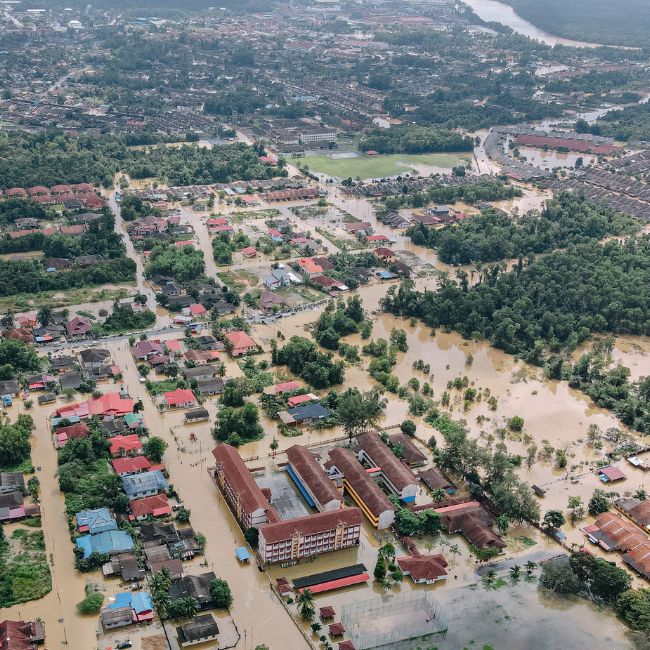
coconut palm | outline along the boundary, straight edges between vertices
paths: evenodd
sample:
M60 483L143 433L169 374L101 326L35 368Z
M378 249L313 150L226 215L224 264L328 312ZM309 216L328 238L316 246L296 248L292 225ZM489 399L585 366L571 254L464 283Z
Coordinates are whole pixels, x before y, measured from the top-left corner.
M313 619L315 614L314 601L314 595L309 589L305 589L301 592L297 592L296 603L298 605L301 617L305 620L309 620Z
M483 577L483 582L486 587L489 587L493 585L495 581L496 577L496 571L492 569L489 569Z
M526 571L527 577L531 577L533 573L536 568L537 568L537 564L533 561L528 561L526 564Z
M439 487L432 492L432 494L433 500L438 503L444 501L447 496L447 494L443 488Z
M311 628L314 634L317 635L318 635L318 633L322 628L321 624L319 622L315 622L311 624Z
M497 527L499 531L503 534L507 532L510 522L509 518L504 514L502 514L497 517L496 522Z
M199 609L199 603L195 598L191 597L180 598L176 603L176 606L178 611L182 616L187 618L191 618L195 616Z
M510 575L511 579L515 582L518 581L521 575L521 569L519 565L515 565L510 568Z

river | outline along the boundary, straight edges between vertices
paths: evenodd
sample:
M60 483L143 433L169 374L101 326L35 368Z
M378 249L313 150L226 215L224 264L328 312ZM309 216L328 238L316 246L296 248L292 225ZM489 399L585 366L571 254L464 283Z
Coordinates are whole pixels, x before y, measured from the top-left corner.
M498 22L510 28L515 32L551 46L560 45L583 48L593 48L600 47L600 44L572 40L555 36L540 29L517 14L512 7L496 0L463 0L463 2L471 8L478 17L487 22Z

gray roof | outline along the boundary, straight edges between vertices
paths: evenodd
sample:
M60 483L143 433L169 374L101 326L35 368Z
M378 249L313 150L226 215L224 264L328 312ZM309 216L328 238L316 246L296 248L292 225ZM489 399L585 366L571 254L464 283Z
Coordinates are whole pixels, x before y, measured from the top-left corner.
M177 633L181 644L190 644L200 642L201 640L213 637L219 634L219 628L211 613L194 617L190 623L176 628Z

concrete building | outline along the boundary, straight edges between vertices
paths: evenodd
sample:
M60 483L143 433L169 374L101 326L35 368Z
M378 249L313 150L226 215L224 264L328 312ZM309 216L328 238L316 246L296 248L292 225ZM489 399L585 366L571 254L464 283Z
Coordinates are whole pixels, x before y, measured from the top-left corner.
M340 481L351 497L374 526L379 529L386 529L392 525L395 515L395 507L377 484L369 475L364 468L358 461L353 452L345 448L335 448L329 452L329 460L325 465L330 477Z
M251 527L258 527L264 524L278 522L280 518L276 512L270 505L235 448L223 442L212 451L216 461L215 476L217 483L230 507L235 515L244 531Z
M360 462L370 466L379 468L382 480L392 493L399 497L404 503L414 503L417 491L418 479L395 455L374 431L361 435L356 438L355 445L353 450Z
M301 517L286 521L259 526L259 551L264 563L294 563L301 559L358 545L362 521L361 511L357 508L345 508L339 510Z
M310 506L315 507L320 511L335 511L340 509L342 504L341 494L316 460L313 454L305 447L301 445L294 445L286 451L288 462L287 471Z

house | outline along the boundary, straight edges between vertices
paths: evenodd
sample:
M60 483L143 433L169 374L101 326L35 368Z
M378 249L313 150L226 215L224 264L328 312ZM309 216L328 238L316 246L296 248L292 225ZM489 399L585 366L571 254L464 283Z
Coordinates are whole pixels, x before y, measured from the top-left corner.
M275 268L277 269L272 269L270 274L265 276L263 280L264 284L267 289L272 290L290 286L292 283L289 272L281 268Z
M6 380L4 381L0 381L0 395L3 396L7 395L12 397L16 397L20 391L20 386L17 380Z
M324 269L317 263L313 259L309 258L299 258L296 263L299 268L299 271L305 276L310 279L323 273Z
M78 438L87 438L90 434L90 430L85 423L78 423L76 424L70 425L58 428L54 431L55 443L55 448L59 449L65 446L65 445L69 439Z
M225 345L215 337L211 335L202 335L195 338L195 342L197 346L200 351L206 351L210 350L214 351L225 350Z
M110 350L94 348L81 350L79 354L81 361L83 367L87 369L99 368L100 367L111 364L111 355Z
M284 393L296 391L301 389L304 385L302 382L293 380L295 381L291 381L280 383L275 385L273 389L276 395L283 395Z
M614 501L614 505L638 525L650 531L650 501L646 500L641 500L635 497L623 497Z
M134 401L128 398L124 398L118 393L106 393L99 397L87 400L87 401L75 404L63 406L55 411L55 416L66 418L76 417L84 419L94 415L100 417L110 417L123 416L128 413L133 413Z
M343 228L349 233L354 234L358 236L367 236L373 234L373 229L372 225L368 222L353 222L344 224Z
M128 518L140 521L150 516L155 517L161 517L171 514L171 508L168 502L167 496L163 494L156 495L136 500L130 502L131 516Z
M117 522L106 507L102 507L95 509L81 511L75 514L78 532L83 533L88 533L92 535L118 529Z
M160 470L153 470L153 471L131 474L122 476L123 489L130 500L151 496L168 489L168 483Z
M172 603L180 599L189 597L194 598L198 601L199 609L203 609L210 608L213 601L210 592L210 585L216 578L214 572L207 572L197 576L193 575L186 576L172 583L169 590L169 593Z
M207 309L201 304L196 303L182 309L183 313L196 319L201 319L206 317L208 313Z
M434 509L441 515L442 524L449 534L460 533L472 544L479 549L488 548L502 549L506 545L490 528L491 518L481 504L475 501L470 501L462 503Z
M332 294L334 290L344 292L349 290L349 287L342 282L328 276L320 275L311 278L311 282L323 290Z
M399 445L402 451L401 460L410 467L419 467L423 465L427 462L427 456L418 448L410 437L402 433L398 433L389 436L389 441L392 446Z
M211 396L223 394L224 390L224 382L222 378L218 378L213 378L196 379L196 389L200 396Z
M39 405L43 405L53 403L56 401L57 397L56 393L45 393L45 394L38 396L38 403Z
M115 473L121 476L125 476L148 471L151 467L150 461L144 456L131 457L121 458L111 460L111 464Z
M0 472L0 494L7 494L17 491L25 493L25 484L23 472Z
M41 374L26 377L27 387L30 392L44 390L48 389L52 390L57 382L56 378L54 376L45 374Z
M374 251L375 256L382 262L388 264L392 263L396 260L396 256L394 252L390 249L385 247L377 247Z
M287 300L282 296L277 294L272 291L266 291L260 296L259 303L260 309L266 313L280 310L288 305Z
M150 571L154 575L165 569L166 569L171 580L177 580L182 578L184 573L182 561L174 558L156 561L150 561L148 564Z
M132 346L131 351L134 358L138 361L144 361L155 355L164 355L164 349L162 344L158 341L150 341L146 340L144 341L139 341Z
M183 356L186 362L190 362L198 366L204 366L219 360L219 352L216 350L188 350ZM213 366L215 373L217 368Z
M133 550L133 541L131 537L127 532L120 530L110 530L93 535L89 534L80 536L76 538L75 545L82 550L84 559L86 559L93 553L106 554L110 556L120 553L128 552Z
M106 563L102 566L102 570L104 577L108 577L118 575L126 582L133 582L143 580L145 575L144 569L140 568L138 561L133 553L122 553L112 557L110 561Z
M254 340L244 331L234 331L226 334L225 336L230 346L230 352L231 356L235 357L257 352L258 350L258 346Z
M605 466L607 467L602 467L597 470L597 473L600 479L604 483L611 483L620 481L626 479L626 476L621 470L614 466Z
M245 258L255 258L257 255L257 251L253 246L249 246L242 249L241 252Z
M209 420L209 412L204 408L197 408L199 409L194 409L185 413L185 423L191 423Z
M224 316L236 312L236 306L231 303L224 301L217 300L212 306L212 310L217 313L218 316Z
M0 523L19 521L27 517L36 516L40 516L40 508L38 504L28 505L24 505L24 498L22 492L15 491L10 493L0 494Z
M37 645L44 643L45 637L45 628L43 622L39 620L32 622L5 620L0 623L0 648L3 650L36 650Z
M295 424L303 425L304 424L310 424L318 420L326 418L330 416L330 411L319 403L310 403L291 408L286 411L281 411L278 415L283 422L288 425Z
M287 399L287 404L289 407L293 407L314 401L318 401L318 397L312 393L306 393L292 396Z
M419 473L418 475L421 481L432 491L434 491L440 488L444 490L449 494L454 494L456 491L456 487L438 467L432 467Z
M70 371L64 373L59 376L59 385L63 391L70 389L75 390L79 389L83 382L81 373L79 372Z
M397 557L396 561L405 576L410 576L412 581L416 584L433 584L447 579L447 573L446 568L448 564L444 556L440 554L432 555L421 555L418 553L414 555Z
M164 393L163 400L167 408L172 409L182 409L197 406L197 400L192 390L188 389L176 389L176 390Z
M386 235L380 234L378 235L371 235L366 238L367 242L372 245L378 245L388 243L390 240Z
M207 614L194 617L189 623L177 627L176 631L179 643L181 647L185 647L217 639L219 634L219 629L214 617L210 614Z
M118 435L110 438L110 452L112 457L125 456L135 456L142 453L142 444L137 434L131 434L127 435Z
M49 361L53 373L57 374L79 369L76 359L74 357L67 355L62 355L64 356L50 357Z
M89 335L92 329L92 323L89 318L77 316L69 321L65 324L66 331L68 339L78 339L83 338Z
M109 603L106 607L102 609L101 620L105 628L107 627L105 623L103 614L105 610L115 610L119 612L126 610L130 611L131 617L127 624L125 616L120 617L121 623L109 625L109 628L132 623L143 623L152 621L154 617L154 606L150 594L145 591L129 592L118 592L114 597L109 598Z
M182 371L183 377L188 381L212 379L219 374L219 371L222 366L221 364L216 365L199 365L195 367L185 368ZM210 354L209 350L207 353ZM202 354L206 354L206 353L199 353Z
M165 546L177 542L179 539L178 531L173 523L163 523L153 522L155 523L144 524L140 527L139 531L142 544L145 548L160 546Z

